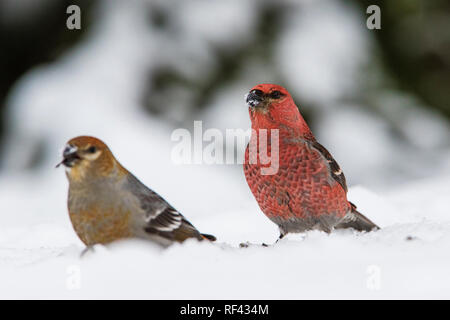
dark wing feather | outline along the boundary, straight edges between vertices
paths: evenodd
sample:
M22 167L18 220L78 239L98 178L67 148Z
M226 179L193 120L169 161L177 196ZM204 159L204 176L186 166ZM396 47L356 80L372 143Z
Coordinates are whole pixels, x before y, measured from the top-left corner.
M333 179L341 185L343 189L347 192L346 178L345 177L343 172L338 164L326 148L316 141L315 141L313 142L312 143L312 147L316 149L328 162L330 168L330 172Z
M129 185L132 190L132 193L138 197L141 207L145 213L144 219L145 221L144 229L147 233L156 234L169 240L182 242L188 238L195 238L201 240L204 238L196 228L180 213L167 203L164 199L141 183L136 177L130 175L129 181Z
M201 241L203 238L197 229L178 212L170 206L163 211L152 217L147 219L147 224L145 227L145 231L151 233L157 234L171 240L177 241L181 242L189 238L196 238Z

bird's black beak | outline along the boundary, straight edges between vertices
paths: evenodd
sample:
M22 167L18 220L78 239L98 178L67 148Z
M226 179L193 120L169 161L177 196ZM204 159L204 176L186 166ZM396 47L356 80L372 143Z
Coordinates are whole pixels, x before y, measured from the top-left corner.
M73 167L74 163L79 160L81 159L78 154L77 152L78 150L76 147L69 145L64 149L63 154L63 160L55 167L59 167L61 164L65 166L70 168Z
M255 89L250 91L247 96L246 99L247 104L251 107L256 107L261 106L263 101L264 101L264 93L260 90Z

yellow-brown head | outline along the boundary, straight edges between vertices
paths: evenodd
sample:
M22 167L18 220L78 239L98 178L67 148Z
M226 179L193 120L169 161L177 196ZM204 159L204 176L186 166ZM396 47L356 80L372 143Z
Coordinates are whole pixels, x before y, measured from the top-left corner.
M79 136L68 141L63 152L63 159L61 163L66 167L66 170L69 180L79 181L87 177L106 176L110 174L115 169L120 172L125 171L115 159L107 145L102 141L94 137L86 136Z

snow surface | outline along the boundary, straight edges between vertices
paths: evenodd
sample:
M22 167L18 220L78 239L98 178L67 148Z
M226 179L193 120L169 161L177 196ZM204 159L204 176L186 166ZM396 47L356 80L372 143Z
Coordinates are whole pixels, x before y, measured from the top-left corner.
M379 232L359 233L349 230L332 233L310 232L304 235L292 235L269 247L261 247L261 243L273 243L278 236L277 228L261 212L248 189L240 166L175 165L170 157L173 144L169 139L174 128L144 113L138 105L146 73L158 62L161 35L149 33L140 0L130 5L120 1L104 1L99 10L102 19L86 40L56 63L33 70L20 81L9 98L10 126L12 130L7 140L5 169L0 174L0 298L183 298L266 299L332 298L450 298L450 211L450 151L443 148L448 141L448 126L431 122L427 126L432 141L440 141L439 161L409 153L395 145L381 120L342 105L339 113L332 109L319 123L334 133L320 132L324 142L337 157L350 183L358 179L364 183L350 188L348 197L366 215L382 227ZM163 250L141 241L125 241L106 247L100 246L80 259L80 254L84 248L71 227L66 208L67 184L63 169L53 168L60 158L61 149L69 138L82 134L92 134L104 140L122 164L184 214L200 231L217 235L217 243L189 241ZM247 77L223 90L199 119L205 119L205 127L228 128L248 128L248 115L242 97L247 88ZM401 185L391 185L382 168L394 166L396 151L412 162L403 164L440 173L437 177L426 170L424 178ZM211 20L205 20L208 27L200 36L223 43L231 42L232 34L224 31L236 9L242 8L241 15L252 17L250 7L236 7L234 2L226 11L221 3L217 5L226 12L215 36ZM290 36L293 41L297 30L305 24L320 27L307 15L300 24L293 23ZM23 170L36 153L42 158L37 170ZM185 18L190 26L185 32L193 37L202 27ZM404 129L414 139L414 119L411 115ZM376 175L387 187L375 189L369 183ZM345 14L337 9L328 15L339 22ZM324 88L327 102L341 94ZM330 3L305 13L323 12ZM239 243L248 241L254 244L247 248L239 248ZM344 94L351 85L351 79L342 84ZM296 40L310 42L313 38L303 36ZM320 91L323 84L313 80L319 86L310 92ZM327 76L333 86L335 76ZM347 55L343 46L339 56ZM310 90L298 83L300 90ZM210 3L204 12L213 10ZM320 63L312 59L311 66ZM319 96L311 93L309 99Z
M448 275L450 264L450 222L448 211L448 195L450 191L450 176L439 180L417 182L383 195L377 195L361 187L350 188L349 198L359 205L360 210L381 225L382 230L370 233L359 233L347 230L328 235L321 232L308 232L305 236L293 235L269 247L257 245L262 242L271 243L278 237L275 226L263 216L251 201L236 210L211 213L207 216L195 217L194 221L201 229L218 235L217 243L190 241L163 250L139 241L126 241L106 247L96 246L96 251L79 258L83 248L67 221L39 223L4 227L0 228L0 298L178 298L182 299L211 298L234 299L364 298L449 298L450 279ZM256 243L248 248L239 248L238 244L244 241ZM371 284L373 269L379 277L375 285Z

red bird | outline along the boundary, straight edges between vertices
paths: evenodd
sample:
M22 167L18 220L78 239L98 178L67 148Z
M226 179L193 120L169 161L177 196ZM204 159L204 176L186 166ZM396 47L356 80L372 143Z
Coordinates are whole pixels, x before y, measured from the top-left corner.
M317 229L328 233L337 228L353 228L359 231L369 231L380 228L356 210L356 206L347 200L347 188L345 176L337 163L331 155L315 138L287 90L280 86L272 84L261 84L254 87L248 94L246 99L252 124L252 135L245 154L244 170L247 182L261 209L267 217L280 227L280 239L288 233L296 233Z

